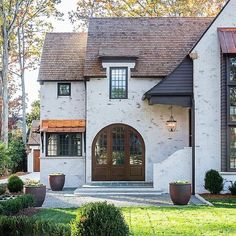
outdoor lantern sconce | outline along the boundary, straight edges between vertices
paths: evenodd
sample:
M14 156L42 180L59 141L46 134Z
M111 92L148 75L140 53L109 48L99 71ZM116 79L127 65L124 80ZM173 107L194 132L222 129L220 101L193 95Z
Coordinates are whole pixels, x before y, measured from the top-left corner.
M177 124L177 122L174 118L172 114L172 106L170 107L171 113L171 115L169 119L166 123L167 128L169 132L175 132Z

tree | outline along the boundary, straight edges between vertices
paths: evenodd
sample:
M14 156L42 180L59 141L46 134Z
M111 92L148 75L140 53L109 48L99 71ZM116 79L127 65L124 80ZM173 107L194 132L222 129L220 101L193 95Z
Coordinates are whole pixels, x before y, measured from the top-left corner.
M42 35L40 35L40 31L34 31L35 29L39 29L39 26L48 26L48 25L45 19L53 15L62 16L56 9L55 5L61 2L61 0L0 0L0 8L1 22L0 20L1 31L0 44L2 48L2 64L3 96L3 112L2 121L3 141L8 144L8 105L9 102L8 97L8 89L9 61L10 53L15 50L17 56L14 58L14 52L12 62L18 63L19 73L15 71L10 71L14 74L17 75L21 78L22 98L23 124L23 140L26 141L26 105L25 82L24 75L26 67L25 66L28 61L28 66L32 66L35 60L31 60L33 55L39 54L41 47L34 48L36 44L35 43L39 38L43 39ZM26 39L30 39L30 45L34 47L28 47L29 51L27 52ZM32 50L32 48L37 49L38 50Z
M31 112L27 114L26 120L27 122L28 127L31 127L32 121L35 120L40 120L40 102L41 101L38 100L34 101L31 105Z
M69 13L71 22L75 25L75 28L79 28L87 26L88 18L92 17L117 16L122 17L122 16L131 17L141 16L146 17L171 16L215 16L223 6L226 0L78 0L77 5L76 11L72 11Z

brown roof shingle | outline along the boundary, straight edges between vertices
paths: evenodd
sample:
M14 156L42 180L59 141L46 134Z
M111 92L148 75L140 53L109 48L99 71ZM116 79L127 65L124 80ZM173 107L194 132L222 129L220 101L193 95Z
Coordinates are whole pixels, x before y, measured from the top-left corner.
M213 18L193 17L160 17L156 18L92 18L89 23L88 36L84 74L87 77L101 77L106 76L101 64L101 52L110 52L114 58L114 52L116 52L118 57L125 53L126 58L130 53L131 57L134 53L138 55L137 63L135 68L132 73L132 77L162 77L167 75L172 72L188 53L213 20Z
M43 48L38 78L39 81L69 80L83 80L85 52L86 50L87 37L87 33L48 33L46 36Z
M38 120L33 120L32 123L32 125L29 136L28 145L40 145L40 121Z

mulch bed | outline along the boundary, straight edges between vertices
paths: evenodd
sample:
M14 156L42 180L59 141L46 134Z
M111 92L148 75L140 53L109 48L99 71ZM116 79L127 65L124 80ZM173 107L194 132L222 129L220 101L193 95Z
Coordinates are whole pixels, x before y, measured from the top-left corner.
M40 211L42 209L32 207L31 208L27 208L22 210L13 216L27 216L29 217L34 215Z
M203 198L210 199L226 199L224 198L229 199L236 199L236 195L226 194L217 194L203 193L205 194L200 194Z

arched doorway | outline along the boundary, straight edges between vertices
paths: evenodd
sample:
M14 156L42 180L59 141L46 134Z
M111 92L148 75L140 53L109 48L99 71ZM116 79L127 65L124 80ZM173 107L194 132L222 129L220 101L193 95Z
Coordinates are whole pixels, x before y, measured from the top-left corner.
M95 181L145 181L145 145L143 139L139 133L133 128L127 125L121 124L113 124L104 128L98 133L94 139L92 147L92 180Z

